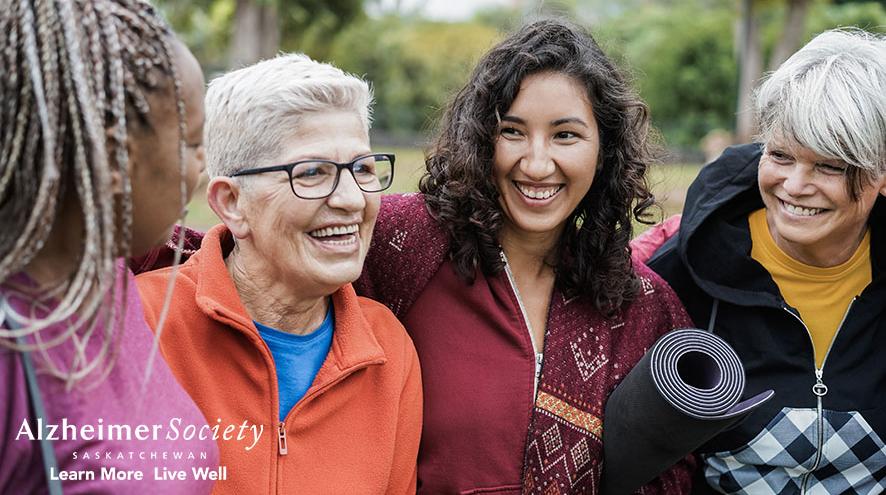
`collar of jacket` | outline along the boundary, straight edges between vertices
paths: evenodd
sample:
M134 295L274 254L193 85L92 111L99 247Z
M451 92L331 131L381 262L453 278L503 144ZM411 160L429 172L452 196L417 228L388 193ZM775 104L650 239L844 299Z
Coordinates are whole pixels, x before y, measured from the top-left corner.
M220 224L209 230L203 240L200 248L187 263L193 263L198 276L196 286L196 302L201 311L208 317L241 332L262 349L267 348L241 300L224 262L225 246L233 244L231 234L224 225ZM383 350L361 309L359 300L351 284L345 284L331 296L334 308L335 324L330 352L335 366L340 372L375 364L384 364L387 360ZM323 380L327 367L325 363L314 382L316 386Z
M698 286L713 298L745 306L769 306L780 307L784 305L777 287L768 272L750 256L751 242L747 219L750 213L764 206L757 184L757 171L762 152L762 144L748 144L728 148L716 161L704 166L688 192L681 223L677 248L681 259ZM873 281L868 289L886 291L886 199L879 196L869 218L871 229L871 252Z

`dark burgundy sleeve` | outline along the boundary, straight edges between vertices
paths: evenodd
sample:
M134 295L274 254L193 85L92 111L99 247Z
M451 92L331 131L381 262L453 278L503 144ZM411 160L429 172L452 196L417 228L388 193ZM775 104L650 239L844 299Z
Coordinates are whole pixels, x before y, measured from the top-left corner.
M180 262L184 262L199 248L205 233L203 232L176 224L169 240L162 246L156 248L141 256L129 258L129 267L136 275L145 272L171 266L174 260L175 251L180 240L180 236L184 235L184 243Z
M398 318L402 318L444 260L448 245L447 236L430 216L426 208L423 196L416 193L383 195L369 251L360 278L353 284L358 295L373 299L387 306Z

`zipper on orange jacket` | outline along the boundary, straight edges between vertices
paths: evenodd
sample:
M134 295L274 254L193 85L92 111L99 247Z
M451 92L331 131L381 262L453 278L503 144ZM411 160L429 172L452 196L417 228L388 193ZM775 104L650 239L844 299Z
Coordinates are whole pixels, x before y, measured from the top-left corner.
M278 439L279 455L287 455L288 451L287 444L287 438L285 426L284 422L280 422L278 426Z

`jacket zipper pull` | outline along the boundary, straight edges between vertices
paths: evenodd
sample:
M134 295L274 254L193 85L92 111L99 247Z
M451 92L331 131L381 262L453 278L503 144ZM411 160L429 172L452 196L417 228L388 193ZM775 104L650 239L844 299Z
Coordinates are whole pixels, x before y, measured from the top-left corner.
M828 391L828 387L824 384L822 379L823 375L823 372L820 368L815 370L816 379L816 383L813 385L812 390L815 395L819 397L822 397L826 395Z
M539 353L536 353L535 356L536 365L535 368L535 374L536 380L538 380L540 376L542 367L543 358L543 354Z
M287 445L287 439L285 427L284 423L280 422L278 426L278 441L279 455L287 455L288 450Z

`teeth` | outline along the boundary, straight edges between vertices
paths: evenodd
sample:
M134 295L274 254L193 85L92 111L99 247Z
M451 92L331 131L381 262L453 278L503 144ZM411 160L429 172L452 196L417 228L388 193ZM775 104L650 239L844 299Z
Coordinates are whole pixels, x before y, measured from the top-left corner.
M818 208L806 208L799 206L793 205L786 202L782 202L789 213L800 216L812 216L819 213L824 209Z
M554 186L541 188L529 187L515 182L516 186L521 193L526 196L533 199L548 199L560 190L561 186Z
M312 237L320 238L341 235L353 234L359 231L359 224L352 224L345 226L337 226L327 227L309 232Z

